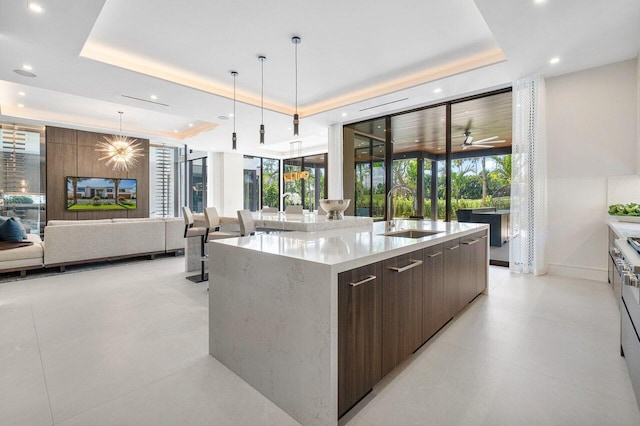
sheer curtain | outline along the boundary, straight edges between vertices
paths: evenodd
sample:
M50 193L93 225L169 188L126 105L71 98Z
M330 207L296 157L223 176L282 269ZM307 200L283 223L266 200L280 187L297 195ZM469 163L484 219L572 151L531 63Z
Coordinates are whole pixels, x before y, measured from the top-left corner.
M546 235L546 205L547 201L546 182L546 130L545 107L545 89L544 78L534 77L515 81L513 88L513 119L512 174L511 193L509 259L511 272L521 273L544 274L547 268L544 250Z

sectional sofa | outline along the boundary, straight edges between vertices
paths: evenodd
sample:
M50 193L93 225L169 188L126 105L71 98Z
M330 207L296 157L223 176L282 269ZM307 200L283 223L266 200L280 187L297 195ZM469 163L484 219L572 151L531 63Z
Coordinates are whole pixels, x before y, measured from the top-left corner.
M142 218L138 219L113 219L76 221L70 220L50 220L44 230L44 243L37 235L29 234L28 239L35 243L31 246L0 251L0 272L21 271L22 276L30 269L46 267L58 267L63 272L66 265L139 256L153 256L163 253L176 253L184 248L184 222L182 218Z

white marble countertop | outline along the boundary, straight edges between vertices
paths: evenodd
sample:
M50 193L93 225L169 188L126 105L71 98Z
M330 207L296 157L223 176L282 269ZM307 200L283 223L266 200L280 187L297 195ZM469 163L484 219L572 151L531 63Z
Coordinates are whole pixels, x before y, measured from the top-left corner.
M328 265L342 265L343 269L356 267L369 263L418 250L426 247L470 234L488 228L487 224L438 222L415 220L396 220L396 225L392 232L408 229L435 230L440 232L431 236L416 239L381 235L385 233L385 222L376 222L366 226L345 228L314 232L288 232L261 234L250 237L233 238L214 241L210 243L242 248L248 250L288 257Z
M620 221L610 220L609 219L608 224L613 230L617 234L618 238L625 238L629 236L640 236L640 223L636 223Z
M328 220L326 215L319 215L311 213L307 214L286 214L283 212L277 213L253 212L252 215L258 227L282 230L311 232L362 226L369 226L373 223L373 219L369 217L364 217L346 216L340 220Z

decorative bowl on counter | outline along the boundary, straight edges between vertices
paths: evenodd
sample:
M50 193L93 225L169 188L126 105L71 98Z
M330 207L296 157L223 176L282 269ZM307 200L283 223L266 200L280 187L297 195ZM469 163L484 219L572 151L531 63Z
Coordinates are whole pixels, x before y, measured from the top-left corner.
M338 220L343 219L344 215L343 213L348 207L350 203L350 199L338 200L323 199L319 201L322 209L326 211L328 220Z

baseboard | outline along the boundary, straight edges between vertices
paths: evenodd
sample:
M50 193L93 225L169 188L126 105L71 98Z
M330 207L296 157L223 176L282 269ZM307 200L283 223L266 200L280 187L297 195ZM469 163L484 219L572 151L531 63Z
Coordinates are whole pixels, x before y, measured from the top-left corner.
M548 266L548 274L566 277L582 279L603 282L608 282L608 272L606 269L594 268L579 266L575 266L555 264L550 263Z

